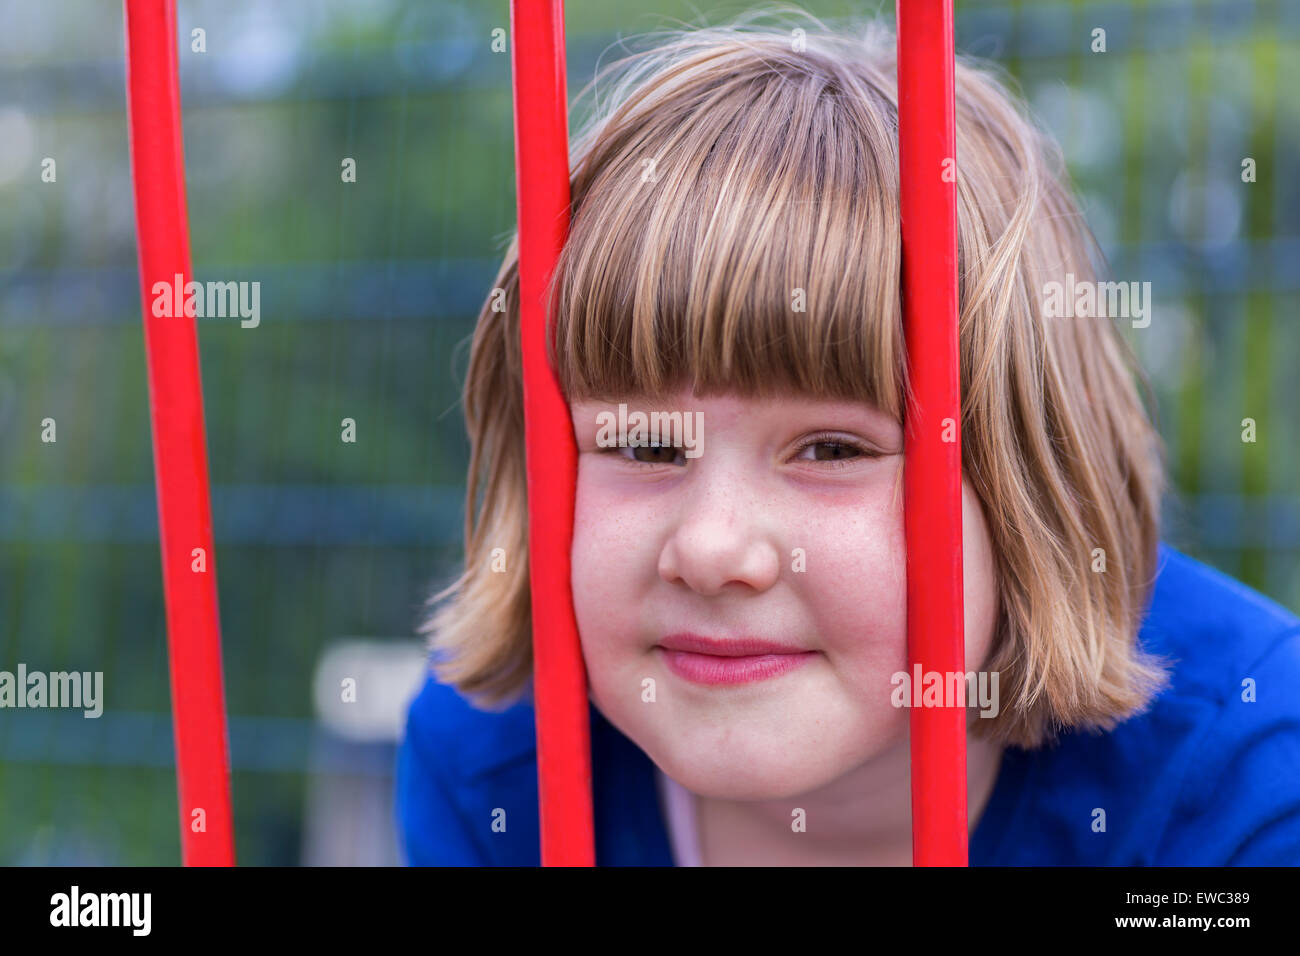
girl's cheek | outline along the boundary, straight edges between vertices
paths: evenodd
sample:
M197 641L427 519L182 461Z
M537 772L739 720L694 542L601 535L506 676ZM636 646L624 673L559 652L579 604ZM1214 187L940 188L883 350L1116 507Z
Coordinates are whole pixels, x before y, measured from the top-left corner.
M621 676L610 672L630 662L630 656L645 643L643 611L636 592L645 585L639 568L648 561L652 570L656 565L645 552L653 533L653 525L647 526L636 513L618 506L618 499L580 482L575 505L575 517L571 556L571 583L579 638L593 692Z
M981 670L991 649L998 616L1000 599L998 589L993 549L986 519L977 496L969 484L963 484L963 594L966 637L967 670Z
M847 690L864 699L888 700L890 675L906 667L906 557L901 515L888 499L873 497L866 505L840 520L809 525L815 538L806 573L790 575L800 599L805 608L813 610L819 631L818 639Z

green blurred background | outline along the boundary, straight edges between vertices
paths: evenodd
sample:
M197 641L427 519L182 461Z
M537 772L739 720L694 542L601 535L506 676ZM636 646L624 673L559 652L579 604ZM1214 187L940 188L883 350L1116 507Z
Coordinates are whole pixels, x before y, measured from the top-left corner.
M421 602L456 571L468 448L458 404L469 335L515 217L509 53L492 53L492 30L510 28L507 0L180 2L177 14L194 278L261 282L261 326L243 330L236 318L199 319L239 858L242 864L397 863L390 802L400 712L419 675ZM104 671L105 714L91 721L76 711L0 710L0 863L174 864L180 860L165 633L126 124L121 4L97 0L7 0L0 14L0 669ZM1166 504L1166 539L1296 610L1300 605L1300 185L1300 2L957 2L957 50L997 60L1017 78L1036 113L1063 143L1073 179L1118 280L1150 280L1156 305L1150 328L1126 331L1154 384L1175 487ZM631 36L651 29L726 19L748 3L696 5L665 0L569 0L567 17L570 96ZM339 674L364 673L381 692L352 712L330 705ZM893 6L809 1L804 9L832 19ZM356 158L357 182L340 182L341 158ZM339 441L343 417L357 421L357 443ZM56 419L58 442L41 442L41 419ZM1243 444L1241 419L1255 418L1259 440ZM41 182L42 158L57 160L57 182ZM1257 182L1240 181L1244 157L1257 161ZM1090 51L1095 27L1106 29L1106 53ZM192 29L205 30L206 53L191 51Z

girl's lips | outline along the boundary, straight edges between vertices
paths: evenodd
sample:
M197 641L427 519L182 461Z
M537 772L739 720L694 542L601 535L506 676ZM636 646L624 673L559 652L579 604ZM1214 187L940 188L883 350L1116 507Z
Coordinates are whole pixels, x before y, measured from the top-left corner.
M661 645L657 648L663 653L667 666L677 675L692 682L707 685L741 684L774 678L797 668L817 653L813 651L790 653L771 653L742 656L720 656L666 648Z
M744 657L768 655L785 655L806 652L806 648L748 636L742 636L724 639L709 637L690 632L677 632L664 637L658 644L666 650L720 657Z

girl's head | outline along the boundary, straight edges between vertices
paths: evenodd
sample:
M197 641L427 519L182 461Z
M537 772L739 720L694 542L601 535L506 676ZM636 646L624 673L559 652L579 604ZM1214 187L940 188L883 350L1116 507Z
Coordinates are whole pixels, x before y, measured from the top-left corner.
M903 421L908 387L901 317L895 37L878 24L838 32L804 20L768 29L748 23L678 32L605 70L615 84L572 146L572 227L552 284L553 361L572 414L579 459L572 569L573 601L594 704L671 776L698 793L748 799L794 795L828 782L906 739L907 711L893 706L893 674L907 669L902 493ZM1155 571L1160 470L1158 442L1136 392L1131 356L1108 318L1046 318L1041 302L1046 282L1093 279L1102 258L1067 189L1060 153L989 70L959 59L956 76L965 597L967 669L999 673L997 716L972 716L972 731L1004 744L1036 747L1064 727L1107 728L1143 707L1165 676L1135 640ZM425 627L438 654L440 678L492 707L527 694L531 671L526 492L516 248L512 242L474 334L464 405L472 447L468 488L465 568ZM723 639L755 637L812 651L794 671L752 684L705 686L679 676L659 642L682 631ZM702 413L702 455L669 448L599 447L599 413L628 411Z

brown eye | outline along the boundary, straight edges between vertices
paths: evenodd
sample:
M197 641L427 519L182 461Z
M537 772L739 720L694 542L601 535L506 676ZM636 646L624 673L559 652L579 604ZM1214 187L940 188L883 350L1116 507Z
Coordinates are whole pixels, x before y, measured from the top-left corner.
M837 435L815 436L801 446L797 458L803 460L826 462L833 468L847 467L857 460L879 457L877 453L866 447L855 442L849 441ZM812 455L805 454L812 449Z
M637 445L616 449L635 464L654 465L673 464L682 450L675 446L647 445ZM630 456L625 454L630 451Z
M814 455L814 460L825 460L832 461L855 457L861 454L858 449L848 444L837 442L816 442L809 446L818 450Z

